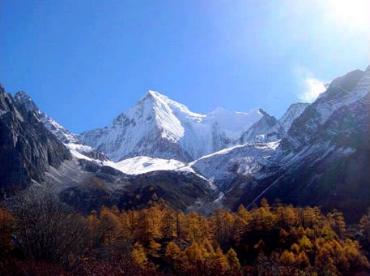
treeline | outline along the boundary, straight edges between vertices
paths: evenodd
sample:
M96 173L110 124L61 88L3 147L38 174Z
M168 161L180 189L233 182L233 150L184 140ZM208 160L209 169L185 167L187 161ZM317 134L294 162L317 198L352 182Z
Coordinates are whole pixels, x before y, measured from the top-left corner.
M318 208L298 208L276 204L271 207L265 199L261 201L260 207L247 211L242 205L237 212L218 210L206 217L196 213L184 213L169 208L162 201L142 210L121 211L116 208L104 208L87 216L76 214L49 193L26 193L6 204L7 208L0 208L0 275L174 275L349 275L369 271L369 263L363 250L369 248L370 236L370 215L364 216L358 226L347 228L343 215L335 210L325 216Z

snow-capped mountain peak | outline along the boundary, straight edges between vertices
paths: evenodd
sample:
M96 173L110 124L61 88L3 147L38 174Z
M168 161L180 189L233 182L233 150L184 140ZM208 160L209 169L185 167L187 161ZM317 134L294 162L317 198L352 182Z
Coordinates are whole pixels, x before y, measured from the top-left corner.
M144 100L149 99L158 107L163 107L171 110L175 113L179 113L178 114L182 113L182 115L189 116L189 117L201 120L205 117L205 115L193 112L188 109L188 107L182 104L171 99L165 95L153 90L149 90L147 94L143 99Z
M174 113L173 106L177 106L170 99L158 93L159 92L149 91L145 97L136 105L131 109L127 112L126 116L137 124L139 128L138 130L142 130L143 126L147 126L149 128L155 127L161 132L161 137L169 140L175 142L179 140L184 134L184 130L180 122Z
M112 159L117 161L136 156L148 156L158 158L175 159L185 161L191 161L203 155L222 149L236 139L254 123L263 116L258 109L247 112L234 112L223 109L218 109L208 114L201 114L190 111L188 107L158 92L150 90L138 103L126 112L118 116L110 126L82 133L80 137L85 143L105 153Z

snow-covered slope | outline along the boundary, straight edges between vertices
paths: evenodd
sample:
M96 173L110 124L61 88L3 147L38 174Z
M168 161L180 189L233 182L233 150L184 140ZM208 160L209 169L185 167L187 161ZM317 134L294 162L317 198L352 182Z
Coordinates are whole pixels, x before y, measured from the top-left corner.
M207 114L204 120L204 123L210 125L218 125L219 129L223 131L226 137L233 140L238 139L243 132L250 127L264 116L264 111L260 109L251 109L248 113L244 112L236 112L225 109L220 106L213 111Z
M137 157L129 158L113 164L107 164L123 172L124 173L133 175L142 174L149 172L156 171L173 171L177 170L182 171L193 171L186 165L188 164L172 159L167 159L153 158L145 156L139 156Z
M274 153L279 144L278 140L277 142L263 143L257 143L233 146L203 157L189 164L195 171L212 180L218 186L224 186L231 182L236 176L241 175L245 176L250 175L255 175L262 167L268 163L270 158Z
M185 106L157 92L149 91L147 95L126 113L120 115L107 127L82 133L79 138L85 143L100 151L106 153L112 160L117 161L136 156L148 156L158 158L190 161L210 153L224 148L236 139L263 115L257 109L247 113L227 111L223 109L218 109L206 115L192 112Z
M254 178L259 177L260 170L267 165L275 164L275 157L280 141L286 134L294 120L298 118L309 104L299 103L291 105L279 121L264 111L258 110L263 116L246 131L242 135L235 146L229 147L214 153L202 157L190 164L194 170L214 181L215 184L221 187L225 187L236 178L242 176L242 177L251 176Z

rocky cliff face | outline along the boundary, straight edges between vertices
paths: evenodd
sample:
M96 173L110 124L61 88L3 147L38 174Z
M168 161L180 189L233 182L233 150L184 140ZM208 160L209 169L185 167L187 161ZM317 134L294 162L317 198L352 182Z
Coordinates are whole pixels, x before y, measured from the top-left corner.
M269 142L273 142L282 139L287 133L293 123L304 111L309 105L308 103L296 103L291 105L290 105L288 109L279 120L260 109L260 111L263 116L246 131L242 135L238 143L242 144L259 142L257 143Z
M22 91L15 93L14 100L18 107L24 108L26 111L35 113L35 114L48 130L52 133L57 137L59 141L66 144L71 143L77 143L78 141L77 137L68 130L61 125L50 117L45 113L41 111L28 94Z
M78 137L45 113L41 111L31 97L24 91L21 91L16 93L14 97L14 101L18 108L34 114L43 125L51 133L73 153L81 154L86 157L103 161L108 159L103 153L99 152L91 147L84 144L78 139Z
M37 115L18 105L11 95L7 94L1 86L0 88L0 194L2 197L6 195L25 188L30 185L32 180L38 181L42 180L44 173L49 166L58 167L63 161L71 157L69 152L44 126L40 121Z
M263 117L255 123L245 132L242 135L239 142L240 144L253 143L272 142L281 139L284 134L284 129L280 125L277 119L269 114L262 110L261 109L261 114L263 114Z
M293 123L297 118L301 116L301 115L310 104L306 103L293 103L295 104L291 104L288 109L279 120L279 123L282 128L283 128L284 132L288 132L288 131Z

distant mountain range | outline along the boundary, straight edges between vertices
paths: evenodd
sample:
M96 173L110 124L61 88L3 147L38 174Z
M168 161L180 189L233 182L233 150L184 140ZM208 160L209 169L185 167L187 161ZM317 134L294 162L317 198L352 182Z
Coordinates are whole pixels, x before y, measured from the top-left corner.
M370 66L366 71L356 70L334 80L323 94L312 104L300 103L292 104L281 118L277 119L262 109L257 109L246 112L234 112L219 108L208 114L194 113L185 106L157 92L150 91L128 112L120 114L109 126L75 135L42 112L26 93L20 91L13 97L0 89L0 192L3 198L32 185L46 186L58 193L62 200L83 211L114 204L122 208L140 207L154 200L165 199L176 208L206 211L222 206L236 209L240 203L250 207L264 197L300 205L313 204L328 208L337 208L347 213L362 212L370 205L370 137L369 133L370 123Z

